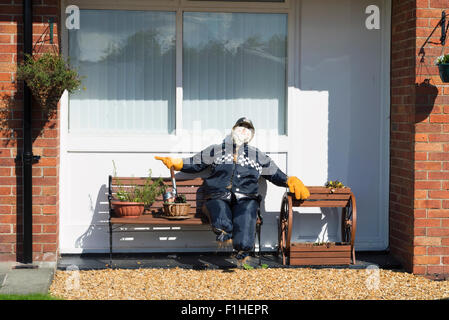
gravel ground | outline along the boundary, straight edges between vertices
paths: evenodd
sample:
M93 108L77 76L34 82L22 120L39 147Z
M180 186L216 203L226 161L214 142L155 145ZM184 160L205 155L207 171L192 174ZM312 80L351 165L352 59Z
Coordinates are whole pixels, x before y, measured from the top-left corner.
M436 299L449 298L449 281L433 281L420 276L415 276L409 273L378 269L312 269L308 268L286 269L257 269L251 270L233 269L233 273L220 270L195 270L175 268L171 269L112 269L85 271L57 271L50 289L50 294L67 299L107 300L130 299L173 300L186 299L190 300L215 299L226 300L230 299L241 300L292 300L325 299L329 300L356 299L385 299L389 300L424 299Z

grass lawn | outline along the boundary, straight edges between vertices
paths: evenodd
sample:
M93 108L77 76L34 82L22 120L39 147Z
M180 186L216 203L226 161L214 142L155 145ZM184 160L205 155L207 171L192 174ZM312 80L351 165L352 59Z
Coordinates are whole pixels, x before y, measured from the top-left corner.
M53 296L49 294L40 294L36 293L38 294L17 295L0 294L0 300L63 300L63 299Z

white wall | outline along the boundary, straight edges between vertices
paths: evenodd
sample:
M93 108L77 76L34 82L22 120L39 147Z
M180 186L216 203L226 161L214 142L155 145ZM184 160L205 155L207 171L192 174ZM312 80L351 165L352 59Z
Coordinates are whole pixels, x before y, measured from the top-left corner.
M373 1L329 0L323 1L303 0L300 9L299 73L292 94L298 102L289 110L290 128L294 127L294 135L300 141L300 148L293 148L288 156L288 167L294 172L301 172L301 176L307 185L322 185L325 181L338 179L351 187L357 199L358 215L356 241L356 250L386 249L388 242L388 192L389 140L388 136L389 108L389 6L389 1ZM337 214L324 214L322 215L300 215L296 220L298 233L294 234L293 239L316 238L316 230L320 224L326 221L330 239L334 239L338 225ZM370 5L377 5L381 10L381 30L369 30L365 28L365 8Z
M329 179L339 179L352 188L357 198L358 220L356 250L384 250L388 244L388 155L389 14L389 1L329 0L304 0L292 3L290 18L289 52L288 125L288 136L274 137L270 133L258 131L255 143L261 150L269 152L278 165L290 175L297 175L307 185L322 185ZM154 155L169 154L173 156L186 156L222 139L226 132L217 132L195 139L190 134L167 137L144 137L108 136L98 137L69 135L67 131L67 113L68 103L66 93L61 102L60 247L62 253L108 252L107 205L107 176L112 173L112 159L116 162L119 175L145 176L149 168L153 168L153 176L168 176L169 172L162 164L154 159ZM169 247L174 251L212 251L216 249L213 233L205 227L201 230L185 232L166 230L151 233L125 233L113 239L125 251L159 251L161 247ZM339 215L312 208L295 212L293 241L339 241ZM262 191L267 187L266 198L262 207L264 214L262 245L265 250L274 250L277 244L277 218L283 189L261 180ZM365 25L365 8L374 3L381 8L381 30L366 30ZM180 153L173 153L173 145Z

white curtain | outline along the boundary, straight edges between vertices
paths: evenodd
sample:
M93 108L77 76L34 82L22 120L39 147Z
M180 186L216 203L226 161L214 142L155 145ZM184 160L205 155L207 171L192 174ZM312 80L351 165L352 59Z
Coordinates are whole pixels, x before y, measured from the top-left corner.
M110 10L80 10L80 30L69 30L69 52L71 64L79 70L80 74L87 77L82 81L85 89L71 95L69 105L69 128L71 132L90 132L103 133L122 132L130 133L134 132L169 133L175 128L175 35L176 17L174 12L128 11Z
M287 14L232 13L185 12L183 16L183 99L182 116L184 129L191 129L201 127L201 129L229 129L239 117L246 116L252 120L256 128L276 131L280 134L285 134L286 90Z

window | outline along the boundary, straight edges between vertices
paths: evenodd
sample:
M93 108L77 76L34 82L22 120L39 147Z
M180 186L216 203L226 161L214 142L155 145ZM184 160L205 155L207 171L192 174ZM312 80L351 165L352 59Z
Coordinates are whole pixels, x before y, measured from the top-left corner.
M177 16L175 7L173 11L82 9L80 13L80 30L69 30L69 54L71 63L85 78L82 85L86 88L69 96L69 130L73 133L164 134L173 133L176 128L191 130L198 126L202 129L229 129L238 117L245 116L251 118L258 129L273 130L285 135L287 59L287 13L207 12L186 11ZM182 95L176 96L176 83L182 84ZM180 34L176 26L182 26L182 41L176 41L176 36ZM182 64L182 68L177 68L176 62Z
M81 74L87 76L82 83L87 90L81 90L70 97L69 114L69 130L73 132L139 132L168 133L174 129L175 103L175 26L176 20L174 12L130 11L106 10L80 10L80 29L69 31L69 53L71 61Z
M236 119L245 116L251 119L256 127L268 130L277 130L281 134L285 133L284 128L286 85L286 57L287 19L285 14L184 12L183 37L183 129L193 129L194 122L199 122L201 129L223 129L231 127Z

